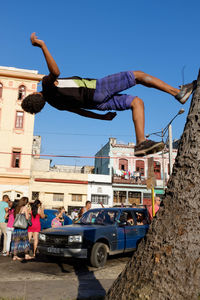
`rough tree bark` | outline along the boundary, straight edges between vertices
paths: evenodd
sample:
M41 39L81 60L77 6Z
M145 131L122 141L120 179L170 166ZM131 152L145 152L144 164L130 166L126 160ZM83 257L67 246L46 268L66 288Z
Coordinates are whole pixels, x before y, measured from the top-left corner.
M125 300L144 299L155 300L159 299L182 300L197 299L200 292L200 187L200 73L198 79L198 84L193 96L186 124L181 139L171 178L170 178L163 203L163 205L154 219L150 227L146 238L141 241L137 250L123 272L119 276L107 293L106 300L116 299Z

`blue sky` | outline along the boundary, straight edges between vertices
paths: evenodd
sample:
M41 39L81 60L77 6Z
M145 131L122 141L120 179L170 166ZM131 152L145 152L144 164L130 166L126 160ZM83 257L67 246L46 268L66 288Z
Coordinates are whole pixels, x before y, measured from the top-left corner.
M1 2L1 60L0 65L5 66L38 70L41 74L47 74L48 70L40 48L32 47L29 41L30 34L34 31L45 41L56 61L63 77L76 75L84 77L99 78L117 72L129 70L141 70L159 78L174 86L182 85L184 69L184 81L188 82L197 77L199 67L200 41L199 37L200 21L199 15L200 7L200 2L196 0L187 1L133 0L79 0L73 1L65 0L55 1L49 0L37 1L12 1ZM58 111L47 104L42 112L36 116L34 133L42 136L42 154L93 156L102 146L108 142L109 137L116 137L119 142L135 142L135 134L132 122L131 111L118 112L117 117L111 122L89 119L67 112ZM126 93L138 96L145 101L146 133L160 131L179 110L182 106L171 96L155 90L137 86L127 91ZM181 136L189 109L190 101L184 105L185 113L176 118L173 124L173 138L177 139ZM69 159L54 159L53 163L82 165L87 164L93 164L93 160Z

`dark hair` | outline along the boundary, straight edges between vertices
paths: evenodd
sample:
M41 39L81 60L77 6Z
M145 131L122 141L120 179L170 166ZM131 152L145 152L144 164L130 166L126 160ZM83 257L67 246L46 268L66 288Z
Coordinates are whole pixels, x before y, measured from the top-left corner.
M32 214L34 218L35 218L38 212L38 208L41 204L41 201L37 199L37 201L36 199L32 205Z
M85 204L86 205L91 204L91 201L87 200Z
M42 94L36 93L38 94L31 94L24 98L21 104L22 109L27 112L33 114L35 114L41 111L45 104L45 100Z
M14 209L15 211L15 209L18 204L19 200L14 200L12 203L12 205L10 209L10 210Z
M14 214L15 218L16 216L20 211L21 207L25 206L28 202L28 197L22 197L19 201L17 205L14 210Z
M3 194L3 198L2 198L4 202L6 198L9 202L10 199L8 195L6 193L4 196Z
M65 208L63 206L58 208L58 211L60 214L63 209L65 210Z

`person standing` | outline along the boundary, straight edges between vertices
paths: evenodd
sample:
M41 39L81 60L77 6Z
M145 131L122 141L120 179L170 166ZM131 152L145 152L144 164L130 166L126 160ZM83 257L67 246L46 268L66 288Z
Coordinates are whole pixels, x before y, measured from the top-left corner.
M3 245L2 255L5 256L7 255L6 246L7 235L6 233L7 225L5 221L5 217L7 212L8 212L9 208L8 203L10 199L9 199L8 195L4 195L1 202L0 203L0 241L3 233L3 240L4 238Z
M74 209L71 214L71 217L72 221L76 221L78 218L78 213L77 209Z
M85 204L85 207L82 207L79 212L79 220L82 216L82 215L90 209L91 209L91 201L87 200Z
M13 225L14 223L14 210L18 203L18 200L13 201L15 202L10 201L9 207L10 207L7 213L6 214L5 218L7 219L7 227L6 232L7 236L6 247L7 254L5 255L9 256L10 252L11 239L12 233L14 229ZM11 204L12 202L12 206Z
M33 258L29 255L30 249L30 245L28 237L28 232L27 228L25 229L18 228L14 228L14 230L12 234L11 243L11 252L13 255L13 260L21 260L23 259L17 255L22 253L25 254L25 260L28 260ZM25 215L26 221L27 219L28 221L30 212L27 203L28 205L28 198L26 197L22 197L19 201L17 205L14 210L14 215L15 219L18 213L19 214Z
M32 205L31 212L31 221L32 225L28 227L28 233L29 243L33 237L34 243L33 252L33 256L35 257L38 244L39 233L41 230L40 218L45 218L44 210L43 209L40 200L36 199Z
M157 213L160 207L160 197L155 197L155 208L154 206L155 210L155 215ZM152 206L150 206L148 210L149 214L149 216L150 222L153 218L152 209Z

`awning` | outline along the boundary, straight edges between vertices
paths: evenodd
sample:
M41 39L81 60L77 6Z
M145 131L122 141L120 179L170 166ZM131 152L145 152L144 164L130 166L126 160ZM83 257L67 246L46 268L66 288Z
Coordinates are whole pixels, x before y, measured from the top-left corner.
M154 191L155 194L164 194L166 192L162 189L160 190L156 189Z

